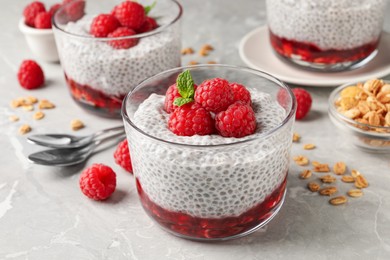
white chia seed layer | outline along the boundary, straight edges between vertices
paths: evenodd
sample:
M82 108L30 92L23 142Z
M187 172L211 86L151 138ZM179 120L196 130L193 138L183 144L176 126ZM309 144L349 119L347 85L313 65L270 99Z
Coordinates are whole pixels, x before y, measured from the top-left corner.
M101 41L91 38L76 38L62 34L57 37L57 43L61 58L61 62L67 76L82 85L87 85L108 95L120 96L127 94L129 90L135 86L144 79L162 71L179 66L181 57L180 54L181 43L179 22L164 29L162 32L149 36L140 39L138 45L128 49L113 49L107 42ZM68 23L64 30L73 34L91 37L88 32L93 17L87 16L74 23ZM166 22L159 20L164 24Z
M318 0L314 1L310 0L267 0L267 16L269 28L277 36L300 42L313 43L323 50L336 49L340 50L356 48L376 41L380 35L383 26L384 14L388 0Z
M134 116L134 124L149 135L168 141L184 144L199 145L226 144L249 139L256 139L245 143L226 145L219 147L205 147L201 148L170 144L157 141L141 134L133 128L126 125L135 176L139 179L143 189L152 201L165 209L176 212L182 212L196 217L211 218L220 218L228 216L238 216L260 203L278 187L279 187L287 175L292 134L291 131L292 121L270 136L262 138L258 136L270 131L280 124L286 116L285 112L268 94L252 92L252 100L258 124L256 134L242 138L226 138L218 135L183 137L177 136L170 132L167 127L168 114L163 110L164 96L153 94L140 105Z

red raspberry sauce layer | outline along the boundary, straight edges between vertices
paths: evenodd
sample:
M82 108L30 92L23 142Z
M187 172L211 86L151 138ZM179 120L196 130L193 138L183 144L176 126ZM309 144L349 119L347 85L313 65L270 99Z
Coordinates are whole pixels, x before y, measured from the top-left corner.
M335 49L325 50L321 50L319 47L312 43L304 42L300 42L276 36L276 35L269 31L271 43L272 46L277 53L284 57L291 58L292 55L299 55L303 61L314 63L329 64L334 64L346 62L353 62L362 60L367 57L373 52L375 51L379 43L379 39L371 43L367 44L351 49L339 50Z
M137 189L144 208L148 215L165 228L175 233L194 238L209 239L224 238L234 236L245 232L254 228L269 218L273 212L272 210L277 206L282 199L286 188L287 174L286 177L279 187L278 187L262 202L238 216L219 218L204 218L196 217L183 213L170 211L163 208L153 202L143 190L140 182L138 178L136 179Z
M111 115L116 117L120 115L121 105L125 95L119 96L111 96L93 88L92 86L79 84L65 74L66 81L70 90L72 97L84 107L88 107L93 110L102 110L99 114L106 114L107 117Z

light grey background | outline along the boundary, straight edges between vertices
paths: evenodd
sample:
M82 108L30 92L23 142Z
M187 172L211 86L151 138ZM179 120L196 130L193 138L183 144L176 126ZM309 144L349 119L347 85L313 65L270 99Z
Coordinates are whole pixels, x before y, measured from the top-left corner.
M116 165L112 156L114 148L94 156L83 166L65 169L45 167L29 164L25 155L40 148L26 143L25 137L17 135L17 128L24 122L32 125L34 133L59 132L71 132L69 124L72 119L79 118L88 126L78 134L87 134L103 128L120 124L120 120L103 119L86 113L73 102L68 93L60 65L41 62L47 78L47 85L40 90L28 91L21 88L16 79L17 68L23 59L33 58L17 26L23 8L28 1L3 0L0 14L0 259L197 259L249 260L261 259L390 259L390 155L369 154L356 149L334 128L327 115L327 99L332 88L307 88L312 94L314 101L310 115L306 120L295 123L295 131L303 136L301 143L293 145L292 155L307 154L311 159L332 164L338 161L345 161L350 168L356 168L366 175L371 184L361 199L350 199L348 205L336 207L329 206L326 198L310 193L305 187L306 182L298 179L299 168L291 163L286 202L280 213L269 225L248 237L224 243L201 243L184 240L165 233L148 218L139 204L132 176ZM185 0L183 22L183 47L194 47L197 51L202 44L209 43L216 48L209 57L200 58L196 55L183 57L183 65L192 60L206 62L210 60L235 65L244 65L238 54L238 46L241 38L253 29L266 23L264 1L246 0L237 1L215 0ZM110 165L117 172L118 186L113 196L106 202L91 201L82 195L78 186L78 177L83 168L93 163L104 163ZM30 95L52 100L58 108L46 112L46 118L40 122L31 119L32 112L11 109L8 104L13 98ZM22 118L18 123L10 123L7 117L11 114L17 114ZM318 147L312 151L303 151L303 143L314 143ZM344 192L351 186L339 182L340 191ZM390 31L390 16L385 21L385 30Z

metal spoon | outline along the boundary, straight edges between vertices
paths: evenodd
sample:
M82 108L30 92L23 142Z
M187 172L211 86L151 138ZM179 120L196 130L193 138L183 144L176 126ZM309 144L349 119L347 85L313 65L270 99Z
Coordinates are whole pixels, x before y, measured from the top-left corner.
M116 143L124 138L125 134L122 132L108 137L91 142L89 145L83 147L75 148L70 148L54 149L46 150L31 154L28 157L29 161L36 164L51 166L69 166L78 164L86 160L95 150L99 145L110 140L114 139Z
M99 137L111 132L115 131L119 131L124 134L124 128L125 127L121 126L111 128L102 130L88 136L77 136L66 134L44 134L32 135L27 138L28 142L35 144L52 148L76 148L85 146L90 144Z

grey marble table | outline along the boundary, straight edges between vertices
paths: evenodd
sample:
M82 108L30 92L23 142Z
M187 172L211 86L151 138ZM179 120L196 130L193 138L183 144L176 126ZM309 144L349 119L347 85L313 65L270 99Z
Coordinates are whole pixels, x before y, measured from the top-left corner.
M68 94L60 65L41 62L47 76L47 87L30 92L19 87L16 78L16 71L22 60L32 56L17 26L21 11L28 1L3 0L0 13L0 259L203 259L243 260L262 259L390 259L390 155L369 154L359 150L349 144L336 130L327 116L327 99L332 88L306 88L312 93L314 100L312 111L308 119L295 123L295 131L303 136L301 143L293 145L292 154L308 154L311 159L332 164L337 161L345 161L349 167L358 169L367 176L370 186L362 198L351 200L346 206L332 207L327 203L327 199L311 193L305 188L305 183L297 177L299 170L295 165L291 164L285 205L275 219L264 228L247 237L223 243L199 243L181 239L170 235L163 231L150 220L143 211L138 200L133 177L115 164L112 155L114 148L93 156L85 165L66 169L45 167L29 164L26 159L26 154L39 148L26 143L25 137L19 136L16 131L22 122L29 122L36 133L69 131L69 121L77 117L88 125L78 134L87 134L103 128L118 124L122 121L98 118L85 112L74 103ZM265 24L264 1L246 0L237 1L215 0L182 1L184 11L183 24L183 45L198 48L205 43L213 45L216 49L209 57L197 60L203 62L210 60L235 65L244 65L238 54L238 46L241 38L252 29ZM95 202L84 197L79 190L78 177L83 168L97 162L110 165L117 172L118 186L112 197L107 202ZM52 100L58 107L48 112L45 119L38 122L31 120L31 113L17 112L21 119L18 123L8 122L8 115L15 113L9 106L10 99L31 94ZM316 143L317 148L309 152L302 150L302 143ZM390 16L385 20L385 30L390 31ZM183 64L188 63L194 57L183 57ZM339 184L342 190L348 186Z

